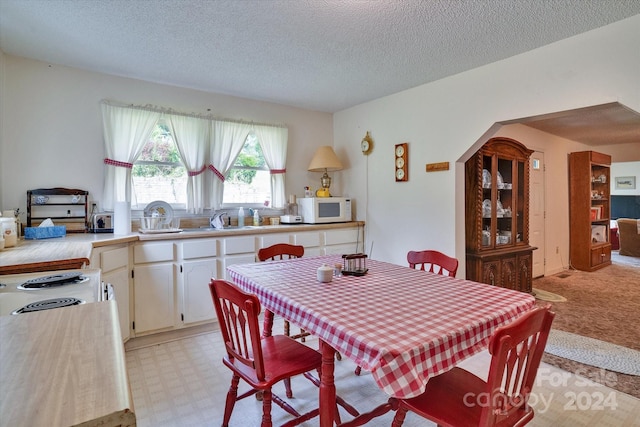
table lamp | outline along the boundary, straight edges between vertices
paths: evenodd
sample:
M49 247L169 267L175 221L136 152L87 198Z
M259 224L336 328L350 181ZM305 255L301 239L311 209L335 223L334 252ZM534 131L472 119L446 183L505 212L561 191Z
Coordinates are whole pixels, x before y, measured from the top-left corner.
M329 187L331 183L331 179L328 175L327 171L335 171L342 170L343 166L331 146L322 146L317 149L308 167L308 171L319 172L324 172L321 181L322 188L316 192L316 196L321 197L330 197Z

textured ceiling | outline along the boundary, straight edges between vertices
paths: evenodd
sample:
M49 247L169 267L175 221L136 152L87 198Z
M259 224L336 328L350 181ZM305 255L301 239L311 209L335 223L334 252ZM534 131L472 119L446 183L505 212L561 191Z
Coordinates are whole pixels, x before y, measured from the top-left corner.
M518 122L539 130L574 141L578 141L587 145L594 146L635 143L640 145L640 114L618 103L600 105L517 120Z
M9 54L105 73L328 112L333 112L518 54L640 13L640 0L407 0L403 1L327 0L246 0L242 1L168 0L107 1L87 0L0 0L0 49Z

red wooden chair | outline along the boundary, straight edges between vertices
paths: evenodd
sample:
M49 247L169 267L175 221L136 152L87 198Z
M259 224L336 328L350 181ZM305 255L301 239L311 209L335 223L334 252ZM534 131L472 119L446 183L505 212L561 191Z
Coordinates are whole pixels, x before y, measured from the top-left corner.
M407 254L407 260L410 267L415 269L418 265L420 270L426 270L425 266L429 265L428 272L434 272L441 275L445 275L445 269L449 277L455 277L458 267L458 261L456 258L450 257L440 252L433 250L425 250L423 251L409 251Z
M289 259L302 257L304 254L304 247L300 245L294 245L283 243L279 243L268 247L260 249L258 252L258 258L260 261ZM286 336L290 336L294 339L300 339L304 342L306 337L310 335L309 333L301 329L299 334L290 335L290 323L285 320L284 323L284 333Z
M273 385L285 378L321 369L321 353L284 335L279 335L261 338L258 320L261 308L258 298L241 290L234 285L224 280L212 280L209 286L226 349L226 354L222 361L233 373L230 388L227 395L222 427L227 427L236 401L261 392L263 405L262 427L272 426L271 413L272 401L296 418L286 425L297 425L318 415L319 408L301 414L271 391ZM251 386L250 390L238 396L238 386L241 378Z
M279 243L265 248L261 248L258 252L258 259L261 261L299 258L304 255L304 247L300 245L293 245L285 243ZM305 338L311 334L301 328L299 333L292 336L290 334L290 323L286 320L284 320L284 335L289 336L293 339L299 339L303 342L305 342ZM290 380L289 378L284 380L286 395L289 399L293 397Z
M489 371L488 378L486 382L466 370L457 367L429 380L424 393L416 397L407 399L399 399L399 406L391 427L401 427L408 409L440 425L452 427L461 426L524 426L534 417L534 410L527 404L544 350L555 313L549 311L550 305L533 309L511 323L496 329L489 342L489 351L492 356Z

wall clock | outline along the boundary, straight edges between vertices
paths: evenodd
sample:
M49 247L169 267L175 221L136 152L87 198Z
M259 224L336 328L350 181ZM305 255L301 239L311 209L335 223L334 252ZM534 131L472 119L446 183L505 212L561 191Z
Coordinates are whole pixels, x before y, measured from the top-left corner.
M364 138L362 139L361 144L361 150L364 155L367 155L372 151L373 147L373 142L371 137L368 131L367 132Z
M395 178L396 182L401 182L408 181L408 143L395 144Z

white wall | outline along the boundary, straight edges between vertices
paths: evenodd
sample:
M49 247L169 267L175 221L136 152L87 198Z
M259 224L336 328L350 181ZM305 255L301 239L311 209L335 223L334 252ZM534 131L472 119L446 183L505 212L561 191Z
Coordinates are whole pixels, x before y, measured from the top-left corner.
M33 188L66 187L86 189L99 208L103 187L103 164L104 154L101 117L99 101L106 99L141 105L151 104L189 113L212 114L218 117L287 125L289 130L286 192L302 197L305 185L319 186L320 174L306 171L316 146L333 144L332 115L253 100L244 99L118 77L40 62L4 54L1 58L2 81L0 88L4 110L0 117L2 128L0 132L0 209L20 208L22 212L26 210L26 191Z
M612 195L640 195L640 161L630 161L626 162L620 162L612 163L610 171L611 182L611 186L610 190ZM636 180L636 189L615 189L615 177L626 177L628 176L635 176Z
M367 221L367 245L374 241L373 257L405 265L407 250L434 248L464 260L464 162L491 136L495 135L501 127L495 123L509 120L617 101L640 112L640 49L640 15L635 17L498 62L345 110L334 114L334 139L337 151L348 166L339 177L344 193L356 197L357 217ZM566 180L549 185L548 205L558 203L558 209L546 222L556 224L567 224ZM394 182L393 145L401 142L409 142L409 182L399 183ZM546 161L558 167L558 176L566 176L566 150L552 148ZM370 131L375 144L374 152L365 157L360 153L359 144L366 131ZM450 171L426 173L424 164L444 161L450 162ZM566 230L559 236L562 252L568 253ZM570 150L603 150L572 143ZM465 277L464 262L457 277ZM540 142L523 140L524 145Z

